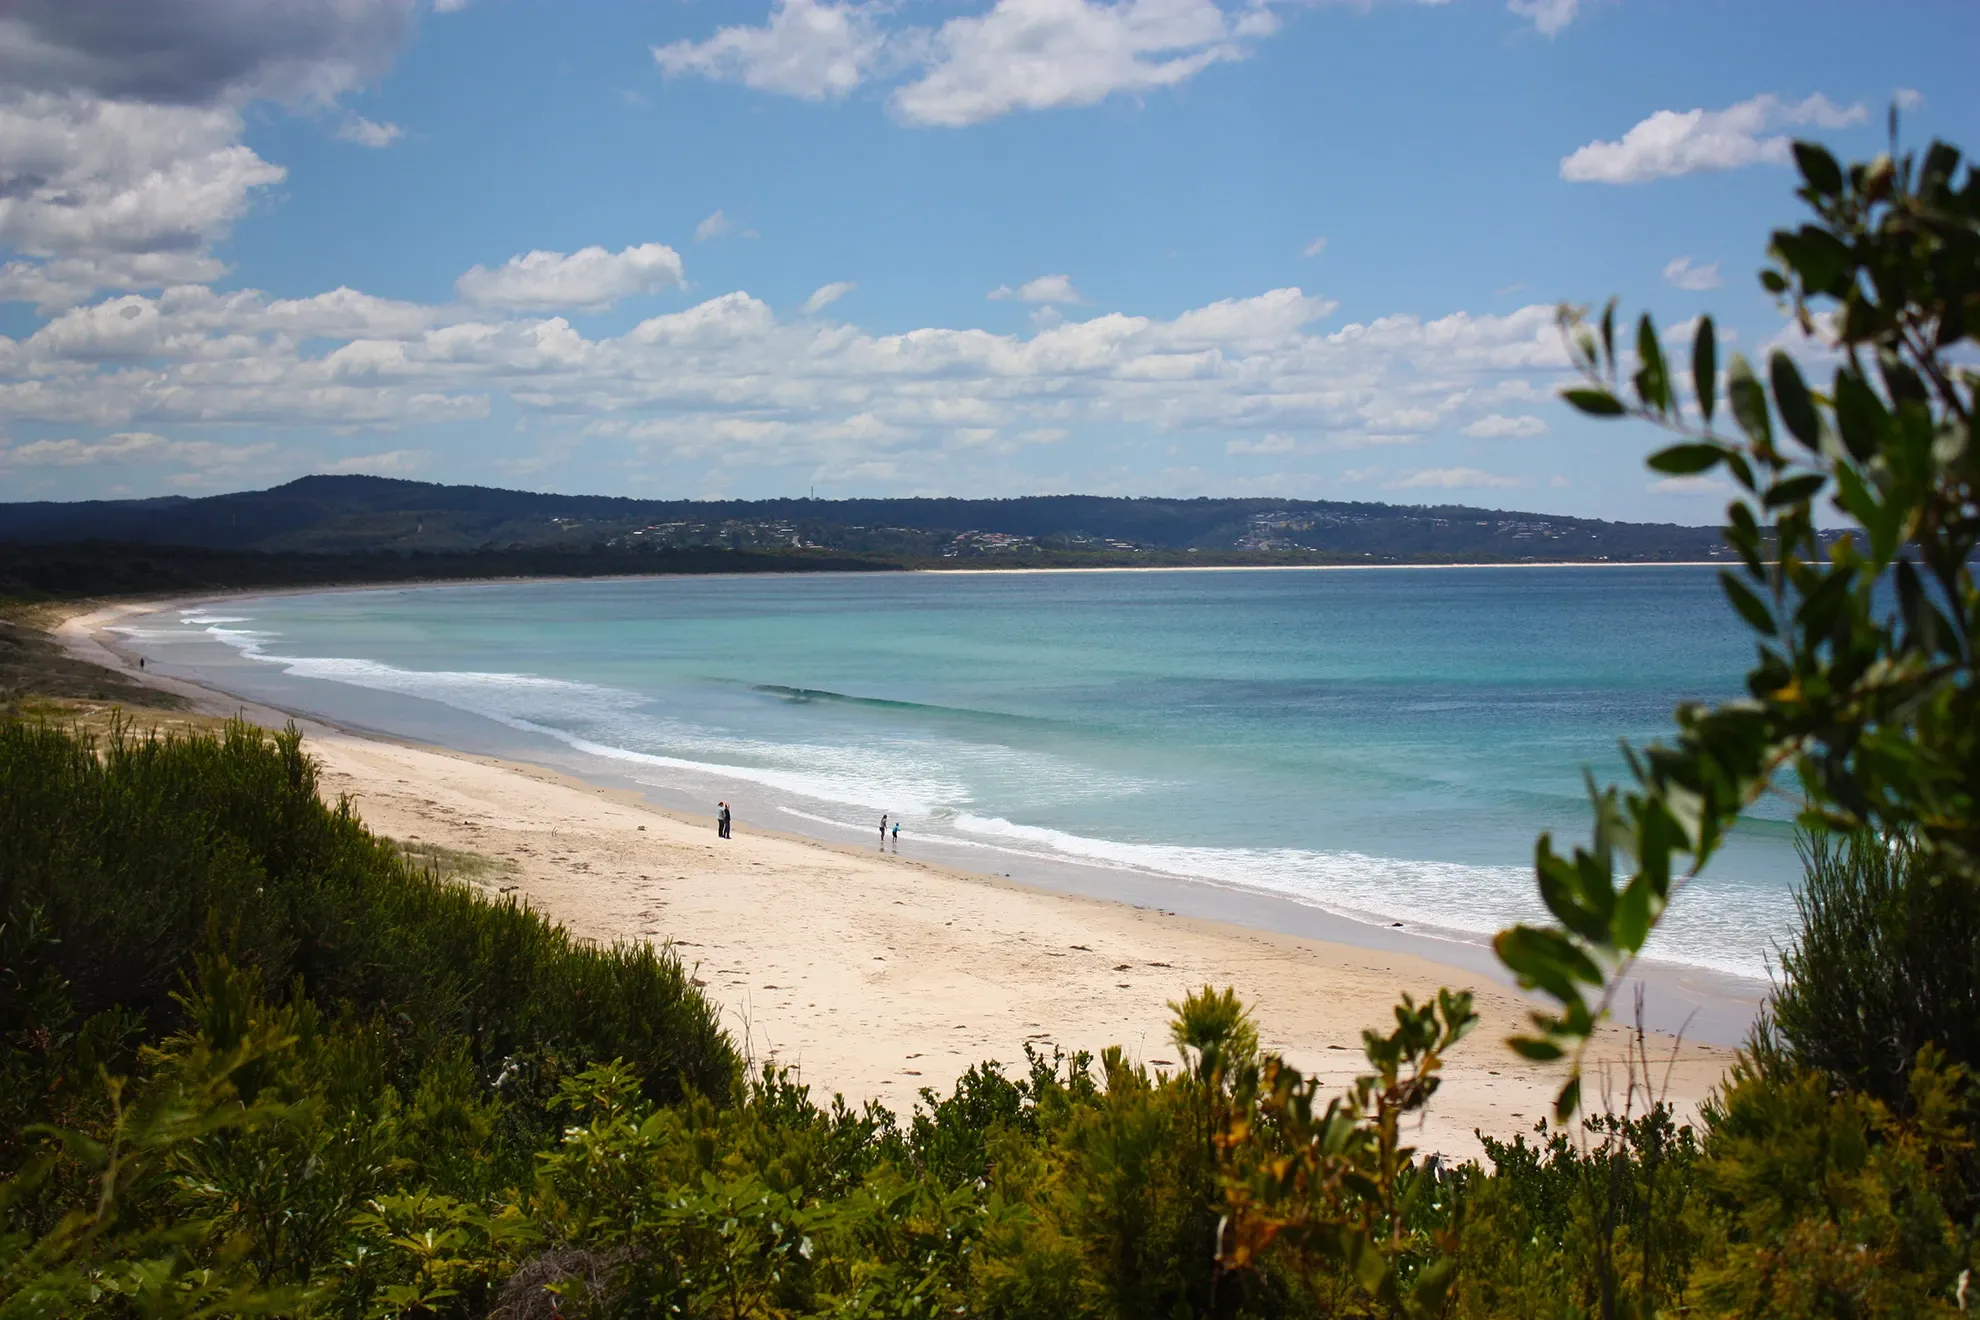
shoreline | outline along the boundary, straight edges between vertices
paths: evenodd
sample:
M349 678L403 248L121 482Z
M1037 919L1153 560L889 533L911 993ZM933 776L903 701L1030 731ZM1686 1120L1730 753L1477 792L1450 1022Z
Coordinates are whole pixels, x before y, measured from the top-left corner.
M947 838L915 840L923 858L961 874L1012 881L1042 892L1118 902L1226 923L1232 926L1410 955L1512 986L1489 944L1497 930L1438 925L1433 919L1394 920L1379 912L1337 907L1312 898L1213 878L1071 855L1049 855L975 840L966 848ZM507 725L437 703L449 720L424 720L416 708L429 704L418 697L397 712L324 709L297 692L244 696L184 675L182 680L227 700L258 704L345 734L437 749L560 773L588 784L632 792L665 810L696 820L703 805L742 789L721 766L701 766L695 789L655 783L620 764L640 759L561 742L519 746ZM1714 1044L1742 1044L1770 987L1763 978L1704 964L1662 960L1653 955L1639 960L1624 990L1649 989L1648 1026L1668 1033L1688 1031ZM319 594L307 586L283 590L193 594L106 605L83 620L100 662L128 665L134 654L107 635L115 621L132 615L198 608L230 599ZM856 846L867 832L857 826L778 806L783 836L833 847ZM325 593L507 585L531 579L500 579L479 583L359 584ZM723 575L683 575L706 581Z
M226 599L204 594L75 610L50 630L70 653L187 699L196 711L278 727L294 718L322 768L324 795L351 794L366 825L383 836L490 857L495 875L474 879L492 894L511 892L586 938L666 940L692 966L748 1057L791 1065L817 1090L909 1109L922 1085L944 1093L963 1069L990 1057L1021 1066L1026 1045L1095 1053L1113 1043L1155 1068L1177 1059L1167 1042L1167 1004L1200 984L1233 985L1256 1011L1264 1047L1341 1086L1360 1069L1359 1029L1384 1026L1398 991L1427 994L1443 983L1477 991L1482 1027L1452 1061L1450 1079L1421 1136L1425 1145L1461 1159L1481 1152L1473 1130L1508 1138L1550 1111L1555 1071L1518 1060L1499 1039L1522 1024L1527 1003L1502 977L1423 938L1377 944L1258 928L1218 918L1051 889L956 867L739 823L736 841L719 846L708 820L657 804L646 795L550 768L345 728L137 669L101 631L127 615ZM1688 1119L1731 1060L1733 1049L1651 1031L1646 1048L1659 1069L1671 1059L1669 1099ZM1590 1094L1602 1095L1605 1071L1619 1104L1627 1032L1612 1024L1591 1054Z
M750 573L639 573L584 575L527 575L460 578L411 578L389 581L222 587L205 590L90 598L74 601L28 602L15 607L28 615L54 618L49 630L81 614L138 607L162 609L235 598L525 584L645 581L664 579L721 579L772 576L867 576L890 573L972 576L1116 573L1297 572L1367 572L1390 571L1664 568L1725 568L1729 561L1577 561L1508 562L1261 564L1183 564L949 568L924 566L875 569L764 570Z

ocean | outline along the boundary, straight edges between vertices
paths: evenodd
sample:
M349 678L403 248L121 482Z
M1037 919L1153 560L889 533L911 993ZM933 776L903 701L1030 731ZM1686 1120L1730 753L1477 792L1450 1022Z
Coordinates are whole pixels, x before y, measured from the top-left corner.
M525 759L636 785L669 804L704 811L726 798L739 821L841 841L874 840L881 813L902 822L901 850L996 874L1119 876L1140 895L1191 894L1193 910L1215 914L1263 895L1356 922L1474 944L1512 920L1541 918L1529 864L1539 831L1579 841L1587 829L1584 768L1602 781L1622 773L1617 742L1665 735L1678 701L1736 696L1752 647L1708 569L1674 566L1053 573L827 574L485 584L241 597L131 619L127 638L157 669L349 725ZM1674 904L1649 953L1664 964L1759 982L1792 927L1796 860L1786 811L1743 824L1729 849Z

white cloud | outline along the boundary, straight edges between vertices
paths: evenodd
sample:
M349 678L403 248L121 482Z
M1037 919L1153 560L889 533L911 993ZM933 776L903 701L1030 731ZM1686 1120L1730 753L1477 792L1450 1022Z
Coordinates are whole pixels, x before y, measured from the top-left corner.
M1315 238L1302 249L1301 256L1309 258L1316 257L1322 253L1327 246L1328 240L1325 236Z
M569 255L539 250L515 257L493 270L477 265L456 280L456 291L469 303L528 310L601 309L623 297L680 285L684 274L680 257L672 248L654 242L611 252L594 244Z
M815 290L802 305L803 312L808 315L815 314L855 290L858 286L852 281L839 281L826 284Z
M1689 255L1676 257L1663 268L1662 275L1664 281L1678 288L1689 291L1703 291L1718 287L1723 283L1718 263L1694 265Z
M196 251L225 234L247 208L253 190L281 181L286 173L238 142L243 122L234 110L154 106L76 96L31 94L0 105L0 242L39 259L107 254Z
M221 278L227 271L225 264L202 252L121 253L40 261L14 261L0 267L0 302L31 302L46 314L79 304L102 289L156 289L168 286L204 284Z
M698 457L760 469L782 463L836 472L871 463L890 464L911 487L954 486L958 453L977 463L1064 435L1201 436L1267 453L1300 436L1298 452L1416 444L1500 410L1559 378L1566 365L1550 307L1535 305L1501 316L1392 317L1320 330L1333 302L1292 288L1214 302L1164 320L1113 312L1022 334L930 327L883 335L801 313L781 320L764 301L738 291L642 321L624 333L591 339L559 316L394 302L343 289L303 300L181 286L154 296L127 294L58 315L25 340L0 339L0 423L18 437L45 426L90 445L111 434L166 433L178 425L322 426L397 434L426 424L487 418L498 398L543 437L615 445L633 467ZM556 254L481 273L497 292L529 305L603 300L622 285L618 278L577 278Z
M1175 86L1219 61L1243 58L1246 41L1271 35L1277 18L1261 3L1229 15L1212 0L997 0L986 12L949 19L933 30L909 26L887 31L881 21L893 8L881 1L837 3L826 0L775 0L763 25L725 27L703 42L679 41L652 49L656 62L667 76L695 75L814 100L842 98L872 77L907 77L888 99L894 115L911 124L957 127L1020 110L1089 105L1113 95Z
M1545 434L1549 429L1547 423L1539 417L1531 415L1511 416L1494 413L1479 418L1463 427L1463 434L1477 438L1524 438Z
M461 11L467 7L469 0L434 0L434 9L436 13L452 13Z
M1634 183L1704 171L1735 169L1759 163L1784 163L1790 156L1790 140L1779 129L1810 126L1833 129L1861 123L1868 117L1863 104L1839 107L1818 94L1798 103L1785 103L1772 95L1761 95L1722 110L1659 111L1632 127L1620 141L1592 141L1561 160L1560 177L1573 182Z
M1225 14L1212 0L1122 0L1110 5L1083 0L1000 0L984 15L949 19L927 39L931 65L925 74L894 92L889 105L907 123L953 127L967 125L1016 111L1094 104L1113 94L1176 86L1216 62L1240 58L1244 52Z
M1581 0L1508 0L1508 9L1516 15L1531 21L1539 32L1548 37L1554 37L1576 17Z
M414 337L438 320L438 312L422 305L381 299L343 288L305 299L270 300L254 290L220 294L200 286L176 286L153 298L129 294L55 315L19 347L33 359L104 362L137 360L151 357L190 358L239 357L250 347L252 336L265 336L288 347L316 339L365 337L383 339Z
M696 225L693 237L697 243L704 242L728 232L733 228L733 222L726 217L723 210L719 208Z
M1893 94L1893 101L1899 109L1907 111L1917 109L1925 103L1925 96L1920 91L1907 87L1898 87Z
M1420 470L1385 485L1388 490L1436 489L1445 490L1505 488L1524 486L1529 483L1522 479L1505 477L1468 467L1446 467Z
M1700 475L1666 477L1650 483L1646 489L1655 494L1691 496L1724 494L1732 489L1725 481Z
M1233 439L1226 442L1225 453L1232 455L1272 455L1293 453L1297 446L1292 437L1277 432L1269 432L1255 440Z
M869 7L858 3L836 4L814 0L776 0L764 27L735 26L721 29L705 42L678 41L652 49L653 58L667 76L694 74L717 80L738 82L753 88L817 100L841 98L857 87L880 58L884 38Z
M337 137L341 140L376 149L382 149L390 146L404 136L404 130L394 123L373 121L364 117L354 115L345 121L337 132Z
M423 467L428 455L423 450L398 449L378 453L348 457L318 466L317 471L333 475L356 474L383 476L399 476L418 471Z
M989 299L997 301L1015 300L1032 303L1078 304L1082 301L1069 276L1064 274L1051 274L1035 278L1014 289L1003 284L986 295Z
M72 437L59 440L40 440L12 447L0 447L0 467L73 467L136 463L170 463L203 469L231 467L272 455L278 447L269 442L232 447L206 441L173 441L152 432L124 432L89 441Z

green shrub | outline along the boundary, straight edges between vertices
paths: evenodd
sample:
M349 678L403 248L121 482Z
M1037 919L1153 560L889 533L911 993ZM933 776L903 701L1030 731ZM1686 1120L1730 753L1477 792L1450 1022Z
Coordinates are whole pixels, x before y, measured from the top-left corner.
M295 731L273 737L240 723L221 736L133 738L118 731L104 745L53 726L15 722L0 725L0 975L15 991L0 998L0 1032L40 1057L8 1062L43 1094L92 1084L95 1061L127 1069L135 1045L176 1030L186 1020L174 996L203 952L224 949L272 986L291 984L330 1013L344 1005L390 1024L388 1074L407 1082L435 1052L461 1051L482 1078L549 1094L558 1068L621 1056L636 1065L657 1101L692 1091L723 1099L737 1084L737 1056L675 957L643 943L594 948L513 901L494 902L407 864L395 848L367 833L345 804L331 809L318 799L315 771Z
M1797 1062L1903 1112L1910 1102L1909 1069L1922 1048L1934 1044L1951 1062L1980 1069L1980 889L1964 877L1948 874L1909 843L1859 834L1804 837L1805 884L1797 895L1801 929L1781 957L1782 980L1772 999L1771 1020L1780 1041Z

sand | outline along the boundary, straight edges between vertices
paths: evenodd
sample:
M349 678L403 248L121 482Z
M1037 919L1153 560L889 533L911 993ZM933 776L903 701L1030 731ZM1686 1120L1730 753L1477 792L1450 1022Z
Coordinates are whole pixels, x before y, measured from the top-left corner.
M879 1100L904 1115L924 1086L944 1093L963 1070L986 1059L1023 1067L1025 1047L1097 1053L1111 1043L1156 1069L1181 1060L1169 1038L1170 1002L1203 985L1235 987L1253 1011L1263 1047L1340 1086L1362 1070L1360 1031L1392 1027L1391 1008L1401 991L1423 998L1443 985L1473 989L1482 1022L1454 1052L1416 1143L1460 1159L1480 1153L1475 1131L1508 1138L1549 1113L1559 1074L1519 1059L1503 1044L1529 1008L1515 988L1414 955L1286 936L1051 892L916 861L908 840L897 855L756 830L738 818L732 840L718 840L712 817L692 819L546 769L367 736L300 720L327 799L348 795L362 819L378 834L491 859L470 882L515 895L587 939L671 941L750 1059L792 1067L817 1095ZM1651 1034L1644 1043L1660 1090L1687 1117L1719 1080L1733 1051ZM123 615L155 604L99 610L63 621L54 632L75 655L137 674L103 629ZM279 728L289 715L185 683L145 676L211 715L236 715ZM1599 1039L1592 1091L1623 1102L1627 1037L1618 1026Z

